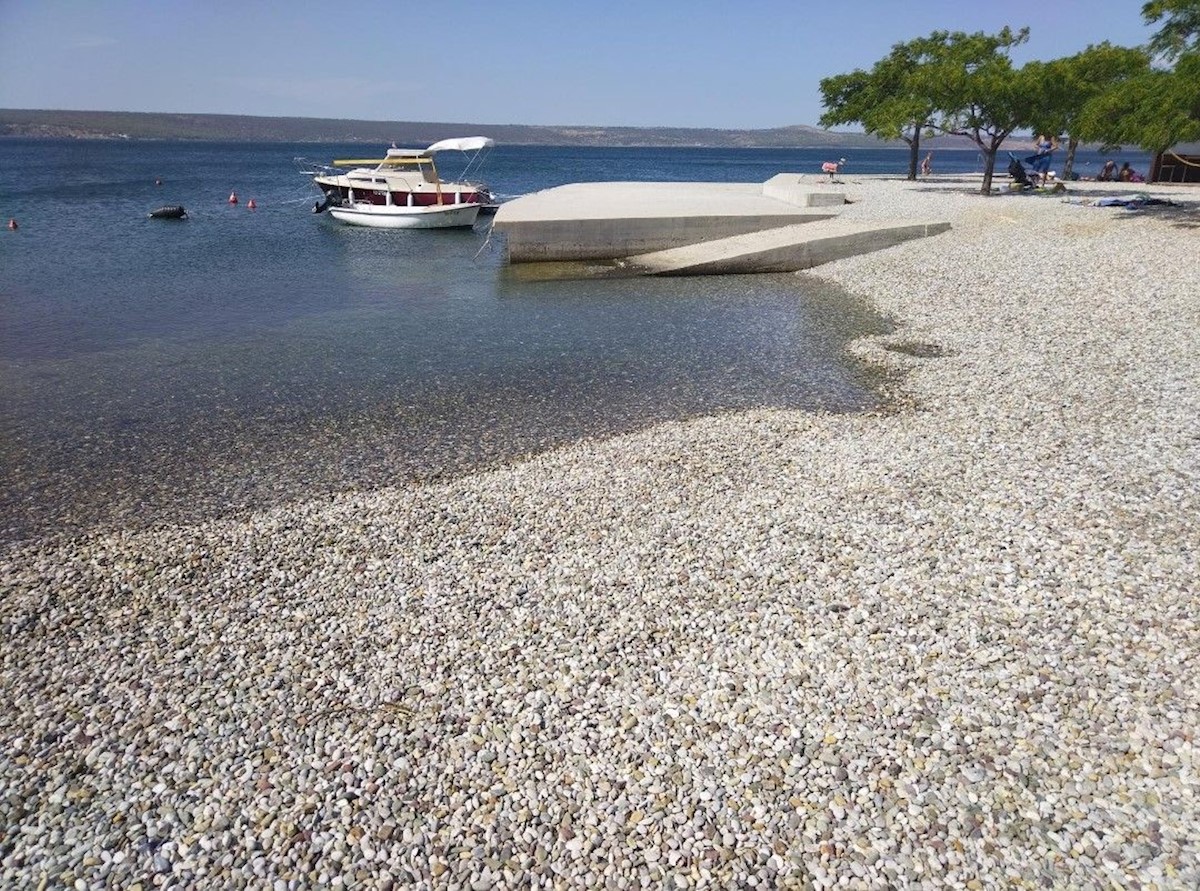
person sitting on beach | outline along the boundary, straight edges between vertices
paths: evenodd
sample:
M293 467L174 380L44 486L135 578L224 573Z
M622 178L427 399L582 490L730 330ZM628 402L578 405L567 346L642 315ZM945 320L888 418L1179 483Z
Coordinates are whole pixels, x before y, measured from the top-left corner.
M1027 157L1025 161L1032 171L1040 175L1044 185L1047 180L1053 153L1058 147L1058 142L1056 137L1039 134L1034 144L1035 152L1032 156Z
M1097 181L1113 181L1117 179L1117 168L1114 160L1108 159L1097 177Z
M932 152L928 152L922 162L921 167L921 174L924 176L929 176L932 171Z
M1132 168L1127 161L1122 166L1118 174L1115 178L1123 182L1133 182L1138 183L1145 182L1144 176Z

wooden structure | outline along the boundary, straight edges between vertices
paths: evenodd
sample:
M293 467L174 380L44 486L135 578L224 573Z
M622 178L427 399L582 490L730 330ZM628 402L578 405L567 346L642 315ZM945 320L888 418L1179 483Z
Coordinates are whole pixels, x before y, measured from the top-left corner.
M1177 145L1166 151L1157 153L1153 156L1148 177L1148 182L1173 183L1200 183L1200 143L1187 143Z

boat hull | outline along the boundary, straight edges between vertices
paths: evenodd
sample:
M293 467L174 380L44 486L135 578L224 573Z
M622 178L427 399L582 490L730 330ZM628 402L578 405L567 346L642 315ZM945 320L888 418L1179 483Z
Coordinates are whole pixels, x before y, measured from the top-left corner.
M481 205L470 203L416 207L358 203L348 206L334 206L329 208L329 214L340 222L350 225L376 228L399 229L462 228L474 226Z

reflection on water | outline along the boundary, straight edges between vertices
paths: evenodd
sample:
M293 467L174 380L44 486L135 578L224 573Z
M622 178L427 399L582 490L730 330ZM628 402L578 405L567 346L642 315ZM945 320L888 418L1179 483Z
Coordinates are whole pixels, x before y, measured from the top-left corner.
M623 260L588 260L584 261L551 261L506 265L501 270L502 282L523 283L566 281L580 279L615 278L630 278L642 276L645 271Z

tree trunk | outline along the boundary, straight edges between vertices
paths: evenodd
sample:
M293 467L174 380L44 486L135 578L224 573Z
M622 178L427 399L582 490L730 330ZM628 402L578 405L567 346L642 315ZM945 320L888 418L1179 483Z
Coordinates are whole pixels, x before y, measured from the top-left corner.
M1065 181L1070 181L1073 168L1074 160L1079 141L1077 137L1068 135L1068 147L1064 163L1061 179Z
M991 194L991 187L996 158L997 147L985 148L981 146L985 161L981 194L986 196Z
M918 158L920 146L920 132L919 128L914 131L913 137L904 139L908 142L910 151L909 164L909 169L907 179L914 182L917 178Z

